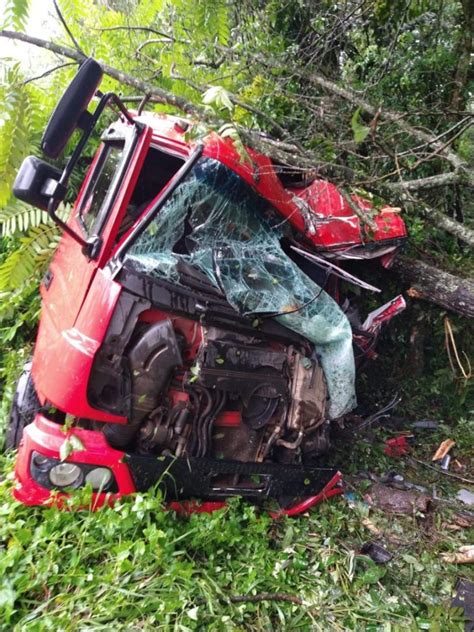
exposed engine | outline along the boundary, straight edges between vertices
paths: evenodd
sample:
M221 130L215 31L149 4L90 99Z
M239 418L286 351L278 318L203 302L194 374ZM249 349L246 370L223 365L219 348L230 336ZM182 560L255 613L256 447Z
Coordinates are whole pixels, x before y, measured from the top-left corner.
M164 320L150 326L128 353L132 378L132 424L139 424L136 439L138 452L180 456L211 457L230 460L262 462L268 459L288 463L299 463L303 455L319 453L327 447L327 426L325 422L326 388L323 373L316 359L305 356L291 345L261 343L250 337L210 327L196 326L195 332L201 339L194 356L184 337L174 331L171 320Z
M162 318L153 322L138 320L136 311L133 319L125 317L119 326L120 333L111 327L108 340L96 361L91 399L102 408L128 410L129 424L105 424L103 430L112 446L144 455L208 458L239 462L299 464L326 451L329 446L329 423L326 419L327 390L324 375L317 358L309 345L267 338L257 331L254 335L232 331L160 312L154 313ZM125 392L119 394L116 385L128 385Z

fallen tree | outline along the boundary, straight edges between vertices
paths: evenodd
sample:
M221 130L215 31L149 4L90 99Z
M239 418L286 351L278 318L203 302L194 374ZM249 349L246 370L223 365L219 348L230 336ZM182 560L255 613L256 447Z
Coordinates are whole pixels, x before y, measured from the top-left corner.
M395 260L392 268L394 272L400 275L410 286L406 293L412 298L425 300L438 305L443 308L457 313L467 318L474 318L474 280L461 278L432 266L424 262L400 254Z

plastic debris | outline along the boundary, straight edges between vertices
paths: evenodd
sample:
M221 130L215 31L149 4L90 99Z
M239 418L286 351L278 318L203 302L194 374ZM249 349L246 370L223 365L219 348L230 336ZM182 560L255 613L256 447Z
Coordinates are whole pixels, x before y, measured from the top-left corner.
M367 499L384 511L389 513L406 514L410 514L416 511L424 513L428 510L431 499L428 495L421 494L414 490L399 490L380 484L375 484L370 490Z
M432 461L442 461L443 459L448 453L455 444L455 442L451 439L446 439L441 443L432 458Z
M393 470L392 470L385 475L381 477L381 482L395 488L400 489L406 489L406 483L404 477L400 474Z
M450 563L463 564L474 563L474 545L464 545L459 548L456 552L443 553L441 556L444 561Z
M394 556L386 549L382 546L374 542L367 542L362 546L361 551L362 554L367 555L377 564L384 564L390 561Z
M457 500L465 504L472 506L474 505L474 493L464 488L460 490L459 491L456 496Z
M405 455L409 450L409 445L406 436L398 437L386 440L385 443L384 453L388 456L393 457L399 457Z
M402 475L395 471L393 469L385 475L380 478L381 482L394 488L399 489L411 490L412 489L419 491L423 493L427 493L428 489L422 485L418 485L406 480Z
M410 426L414 429L419 429L436 430L438 427L438 422L434 420L418 420L420 421L413 422Z
M451 456L448 454L446 454L441 461L440 466L442 470L448 471L451 459Z
M470 632L474 631L474 583L464 579L459 579L455 587L455 594L451 604L452 607L459 607L463 609L465 620L465 632Z

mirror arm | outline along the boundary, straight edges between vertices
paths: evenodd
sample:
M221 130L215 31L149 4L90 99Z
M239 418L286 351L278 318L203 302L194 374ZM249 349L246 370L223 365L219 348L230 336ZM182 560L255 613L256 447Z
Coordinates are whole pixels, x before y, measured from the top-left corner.
M69 178L100 116L107 105L112 101L118 106L121 112L127 120L141 131L145 126L135 121L130 115L128 111L118 96L111 92L102 95L94 113L83 117L81 122L83 133L70 158L66 165L59 181L52 187L53 181L48 180L43 188L50 191L51 198L48 207L48 213L52 219L58 226L78 243L82 246L84 254L91 258L95 258L98 254L101 241L99 237L93 236L87 240L77 233L64 222L56 213L59 203L64 200L66 194Z
M48 207L48 213L54 222L65 232L69 235L84 248L88 245L85 239L84 239L66 224L56 213L59 203L63 200L56 198L52 197L49 202Z

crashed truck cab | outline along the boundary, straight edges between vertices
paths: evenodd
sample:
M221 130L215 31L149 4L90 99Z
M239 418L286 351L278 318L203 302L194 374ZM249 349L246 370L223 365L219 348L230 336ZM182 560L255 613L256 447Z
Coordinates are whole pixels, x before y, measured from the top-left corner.
M330 443L330 423L354 407L354 358L371 355L380 326L405 307L399 296L360 322L348 317L341 281L377 290L348 272L346 262L375 258L387 267L407 235L397 208L385 208L373 215L374 229L368 230L353 209L355 203L372 215L370 203L356 197L351 204L333 185L319 178L305 184L267 157L250 149L239 153L232 142L211 132L201 141L192 140L192 123L170 115L128 112L115 94L102 95L93 113L87 111L102 76L99 64L87 59L60 101L43 136L42 149L47 156L57 159L76 128L82 134L63 172L32 156L24 161L13 188L18 198L46 210L64 231L57 251L41 283L42 313L33 357L19 381L6 442L17 449L15 497L26 504L45 504L87 484L93 487L96 504L159 484L169 501L195 498L216 503L236 494L257 502L272 500L289 513L305 508L340 478L338 472L321 464ZM106 105L120 109L120 118L103 133L102 142L88 170L68 220L57 210L67 191L69 178Z

